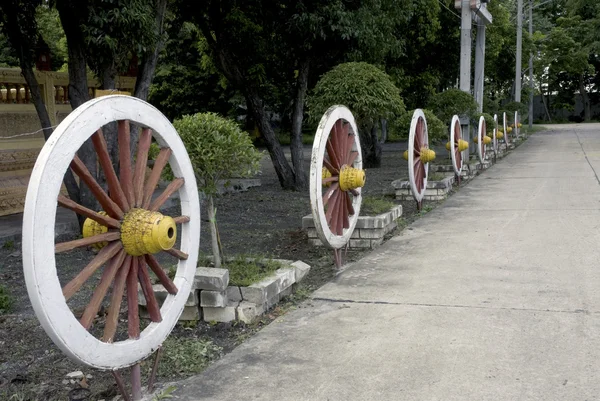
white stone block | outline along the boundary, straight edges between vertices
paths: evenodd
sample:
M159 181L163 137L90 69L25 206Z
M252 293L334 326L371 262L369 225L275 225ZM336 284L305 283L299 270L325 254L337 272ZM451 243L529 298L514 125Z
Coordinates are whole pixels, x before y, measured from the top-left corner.
M227 288L229 281L229 271L226 269L216 268L198 267L196 270L193 288L202 290L223 291Z
M293 266L295 270L295 282L297 283L299 282L307 275L311 268L309 265L299 260L292 263L291 266Z
M204 307L202 308L203 320L207 322L215 321L218 322L228 322L232 321L236 319L236 306L227 306L222 308Z
M229 302L238 302L242 301L242 297L240 288L237 286L228 286L226 291L227 295L227 298Z
M237 315L237 319L246 323L251 323L256 317L261 315L265 311L262 307L250 302L243 301L236 307Z
M200 293L200 306L205 307L225 307L228 301L227 294L227 290L223 291L218 291L202 290Z
M156 284L152 286L154 294L157 300L159 305L162 305L169 294L165 288L160 284ZM185 306L194 306L198 305L198 295L195 290L191 290L188 296ZM138 301L139 305L146 306L147 302L140 285L138 283Z

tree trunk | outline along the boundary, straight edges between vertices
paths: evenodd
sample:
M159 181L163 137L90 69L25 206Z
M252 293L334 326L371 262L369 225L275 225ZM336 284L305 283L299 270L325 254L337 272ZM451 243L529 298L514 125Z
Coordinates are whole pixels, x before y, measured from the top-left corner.
M361 129L362 134L360 134L363 157L363 168L379 168L381 165L382 148L378 138L377 132L378 130L377 124L373 124L373 126L369 129Z
M48 112L43 101L40 89L32 67L27 63L22 60L21 63L21 67L22 73L29 87L34 105L43 130L45 140L47 141L53 132ZM71 200L80 203L79 187L71 170L67 168L63 181ZM81 227L85 218L82 216L77 214L77 217Z
M551 121L551 117L549 111L545 98L544 91L543 93L542 83L540 82L539 86L541 99L542 101L547 118L548 121Z
M155 32L158 38L153 51L144 54L138 74L134 91L134 96L147 101L150 86L155 73L158 57L164 44L163 36L164 32L164 20L166 9L167 0L156 0Z
M297 80L296 89L296 97L294 100L292 118L291 143L290 144L292 163L295 175L295 188L299 190L307 188L308 178L304 166L304 157L302 137L302 127L304 108L304 104L307 90L310 65L310 61L307 59L301 63Z
M382 132L380 142L383 145L387 140L387 120L385 119L381 119L381 128Z
M84 21L84 16L78 13L83 11L81 5L69 0L56 1L56 5L65 34L67 40L68 54L69 92L69 100L73 111L82 104L89 100L89 90L87 78L85 47L83 40L83 34L80 24ZM91 173L93 177L97 178L97 160L95 151L92 143L89 138L82 146L77 153L80 158ZM80 185L80 204L93 210L100 210L99 204L94 196L86 185Z
M214 205L213 196L211 195L207 195L208 205L207 211L210 229L211 235L211 243L212 251L214 259L214 268L221 268L221 255L219 243L218 239L218 235Z
M580 91L584 108L584 120L588 123L591 119L591 105L590 101L589 96L586 89L585 90L584 78L583 74L582 74L579 81Z
M285 189L296 190L296 181L292 170L286 158L280 143L277 138L271 125L262 101L257 93L249 87L245 87L244 93L248 108L254 119L265 141L281 186Z

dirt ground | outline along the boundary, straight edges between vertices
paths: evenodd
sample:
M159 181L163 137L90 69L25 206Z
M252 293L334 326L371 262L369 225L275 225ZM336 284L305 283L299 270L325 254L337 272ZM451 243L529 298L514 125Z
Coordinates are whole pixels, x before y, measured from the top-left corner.
M310 246L301 223L302 217L310 213L308 192L289 192L281 189L269 159L265 157L262 165L261 186L252 188L246 192L223 195L216 202L218 224L226 257L242 254L304 261L313 267L297 293L252 324L228 323L211 324L203 322L178 324L169 339L181 345L189 338L206 347L199 351L205 360L194 369L189 369L177 362L178 354L161 362L158 381L174 380L198 372L210 361L230 351L247 338L291 308L304 307L301 303L309 293L324 284L336 274L331 250ZM20 243L13 243L0 249L0 283L6 287L14 301L14 307L10 314L0 315L0 400L110 400L118 394L112 374L79 366L67 359L51 341L39 324L32 310L23 279ZM403 144L389 144L384 147L382 168L368 170L364 195L388 196L393 200L392 180L407 177L406 163L402 158ZM56 256L61 283L73 276L94 255L90 250L82 249ZM83 291L68 303L76 315L85 305L97 281L96 277L87 283ZM414 201L402 202L403 208L402 227L418 217ZM209 229L204 214L201 237L201 253L210 254ZM66 378L67 373L80 370L88 376L85 380ZM351 261L359 258L367 252L349 251L345 259ZM150 364L143 365L143 376L147 377ZM304 149L308 167L310 147ZM443 158L447 155L443 148L437 151ZM183 348L177 348L183 355L188 352ZM428 209L437 205L429 202ZM401 227L391 234L398 234Z

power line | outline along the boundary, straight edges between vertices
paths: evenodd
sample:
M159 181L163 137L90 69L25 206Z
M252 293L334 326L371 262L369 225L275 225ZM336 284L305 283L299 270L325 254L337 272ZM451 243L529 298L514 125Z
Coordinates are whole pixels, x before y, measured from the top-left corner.
M443 7L449 11L455 16L459 19L461 19L461 17L445 5L442 1L443 0L438 0L438 1Z

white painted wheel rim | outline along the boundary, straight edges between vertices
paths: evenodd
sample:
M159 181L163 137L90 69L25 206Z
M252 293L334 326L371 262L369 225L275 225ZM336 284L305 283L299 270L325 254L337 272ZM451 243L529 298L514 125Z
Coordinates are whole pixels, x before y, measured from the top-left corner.
M485 133L486 128L485 119L482 115L479 120L478 129L478 142L477 146L478 156L481 163L485 162L486 146L484 140Z
M317 128L312 150L310 170L310 190L311 208L313 219L318 236L323 243L334 249L339 249L345 246L348 242L357 223L362 199L362 188L356 188L357 196L353 196L352 205L354 209L354 214L349 217L349 227L343 230L343 235L337 235L331 231L327 223L323 201L322 170L327 141L334 124L341 119L349 123L351 129L354 134L354 143L352 150L358 152L358 156L351 166L357 169L362 169L362 156L358 129L354 117L347 107L340 105L334 105L327 110L322 117Z
M519 133L518 122L518 111L515 111L514 118L514 126L515 134L518 138Z
M509 143L509 139L507 129L507 121L506 112L504 112L503 115L503 121L504 137L504 141L507 146L508 146Z
M116 95L111 95L90 100L71 112L55 130L40 152L30 178L30 184L37 183L28 187L23 218L23 262L26 285L35 312L43 328L57 346L71 359L96 369L111 370L123 368L134 364L147 357L159 347L174 327L188 298L196 268L200 231L200 213L198 193L192 165L184 146L174 127L161 112L149 104L135 97ZM58 197L63 177L76 152L87 139L105 124L119 120L129 120L143 126L152 128L154 137L160 145L171 147L172 153L169 162L175 176L184 178L185 182L179 191L182 215L190 216L190 223L183 224L180 234L181 250L189 255L187 260L180 260L174 282L178 289L177 296L169 295L161 307L162 322L150 323L141 333L139 339L108 343L98 340L83 327L75 317L65 301L57 274L54 246L54 230Z
M451 153L452 165L455 173L460 176L462 169L463 165L463 161L461 157L460 163L460 167L459 165L457 169L456 155L455 132L457 128L459 130L461 139L462 139L462 128L460 124L460 120L458 116L454 115L451 122L450 135L450 141Z
M416 109L413 114L409 133L408 148L408 162L409 182L414 199L419 203L423 198L427 187L428 169L429 163L424 163L425 175L423 182L424 187L422 192L418 189L415 178L414 169L414 144L418 120L421 118L424 124L424 144L428 144L428 131L426 119L424 113L421 109Z
M497 153L498 151L498 141L497 137L498 125L498 119L497 114L494 114L494 120L493 139L493 147L494 153Z

